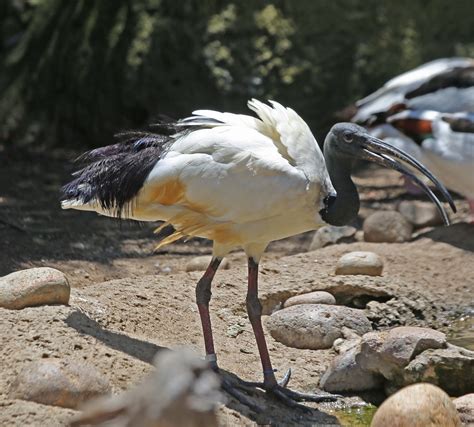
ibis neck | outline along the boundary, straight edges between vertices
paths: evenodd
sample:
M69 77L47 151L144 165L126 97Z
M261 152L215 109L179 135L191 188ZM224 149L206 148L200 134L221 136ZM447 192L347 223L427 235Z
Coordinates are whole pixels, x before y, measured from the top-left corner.
M326 166L332 183L336 191L337 195L336 200L328 207L325 221L332 225L339 226L346 225L356 218L360 207L360 202L357 189L351 178L352 164L352 160L346 157L339 156L329 147L325 146L324 154Z

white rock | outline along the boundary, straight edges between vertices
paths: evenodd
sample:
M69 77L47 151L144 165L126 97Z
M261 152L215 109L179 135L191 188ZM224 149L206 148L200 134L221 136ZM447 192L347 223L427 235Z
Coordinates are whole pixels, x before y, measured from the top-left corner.
M197 271L205 271L209 265L212 259L212 255L204 255L202 256L198 256L193 258L186 263L185 270L186 272ZM230 268L229 262L225 257L218 268L222 269L226 269Z
M409 386L402 389L387 399L379 408L375 414L370 427L425 427L429 426L434 427L455 427L462 426L455 407L446 393L442 390L434 385L421 383Z
M333 244L337 243L341 241L352 241L355 239L350 239L356 234L356 228L349 226L341 226L343 227L332 226L324 226L319 229L315 232L311 243L309 247L309 251L314 250Z
M286 308L292 306L302 304L328 304L332 305L336 303L336 300L334 296L328 292L322 291L317 291L294 296L289 298L285 301L283 306Z
M11 309L21 309L26 307L43 305L60 304L68 305L70 294L70 286L66 277L61 271L47 267L40 267L15 272L0 278L0 307Z
M437 208L433 203L418 201L402 201L398 206L398 211L413 225L418 228L443 224L443 220Z
M399 212L393 211L378 211L367 217L363 224L364 236L365 241L370 242L386 242L390 243L395 242L404 242L410 240L412 234L413 228L412 224L407 221Z
M474 392L460 397L453 400L453 404L454 404L460 417L461 421L464 425L470 426L474 426Z
M338 260L335 271L336 275L363 275L378 276L382 274L383 268L383 261L379 255L372 252L360 251L354 251L356 252L351 252L344 255Z
M341 328L345 327L351 329L360 334L363 334L371 330L371 324L364 314L362 310L353 309L343 306L312 304L304 304L285 308L274 313L268 318L266 324L272 337L278 341L290 347L310 349L323 349L330 348L335 340L342 336Z
M68 408L76 408L82 403L90 398L108 393L109 389L109 384L106 378L93 366L76 361L65 361L57 360L43 360L31 363L24 368L19 374L12 385L10 391L10 397L31 401L43 404Z

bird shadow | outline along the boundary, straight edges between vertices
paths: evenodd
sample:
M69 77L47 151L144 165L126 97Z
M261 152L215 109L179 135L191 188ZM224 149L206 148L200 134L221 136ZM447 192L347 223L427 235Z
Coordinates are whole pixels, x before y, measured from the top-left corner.
M474 252L474 224L462 223L451 224L449 227L439 227L424 233L419 234L415 240L423 238L428 238L435 241L446 243L467 251Z
M245 396L255 403L259 410L250 408L226 392L224 402L226 407L239 413L260 425L300 425L304 426L325 425L339 425L338 418L308 406L299 405L295 408L291 408L261 390L253 388L245 390ZM65 319L66 324L81 334L91 336L112 349L119 351L146 363L152 365L154 358L158 352L170 349L149 342L131 337L123 333L114 332L106 329L82 312L76 310ZM243 382L238 376L226 370L220 369L220 373L222 380L235 385Z

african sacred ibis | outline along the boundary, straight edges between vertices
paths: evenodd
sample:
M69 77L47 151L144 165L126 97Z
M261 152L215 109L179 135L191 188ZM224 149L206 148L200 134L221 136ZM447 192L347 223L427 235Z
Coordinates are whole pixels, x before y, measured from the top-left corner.
M170 134L131 134L121 143L90 151L81 158L86 167L75 173L75 179L64 187L63 207L95 211L105 215L145 221L162 220L173 225L176 232L162 241L160 246L186 236L197 236L213 240L213 259L196 287L196 298L202 324L207 359L216 370L217 365L209 313L212 280L223 257L235 248L242 247L248 258L248 290L246 300L249 319L254 331L263 369L263 383L253 383L292 405L295 400L320 400L321 396L296 393L286 388L287 376L282 386L277 382L270 359L261 323L261 306L258 299L258 267L260 259L269 242L326 225L344 225L355 218L359 209L359 196L351 177L352 165L356 159L365 159L396 170L418 182L441 212L447 225L449 221L443 206L430 189L413 174L409 167L418 170L433 182L454 210L454 205L446 189L425 167L405 153L368 134L362 127L349 123L340 123L333 126L325 139L324 156L308 126L296 112L275 102L270 105L252 99L247 105L258 117L205 110L195 111L192 116L171 125L175 132ZM243 402L246 397L229 386L227 390Z
M404 134L403 148L428 167L445 183L447 187L465 197L469 203L472 219L474 219L474 113L442 113L435 111L406 110L388 117L387 122L396 129ZM390 143L400 144L401 139Z
M391 79L375 92L356 102L357 111L350 121L364 125L373 125L384 122L387 116L404 109L421 110L432 110L451 113L465 111L474 112L474 59L470 58L455 57L438 59L424 64L416 68Z

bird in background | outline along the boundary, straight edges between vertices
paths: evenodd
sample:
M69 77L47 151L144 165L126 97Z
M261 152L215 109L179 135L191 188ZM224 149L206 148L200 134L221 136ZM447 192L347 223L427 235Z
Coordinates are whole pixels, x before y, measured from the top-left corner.
M261 323L262 308L258 298L258 270L261 257L270 242L330 224L339 226L349 223L356 218L360 205L358 192L351 178L352 165L359 159L368 160L406 175L424 190L440 211L445 223L449 224L448 216L442 204L428 186L414 174L414 170L419 171L433 183L455 212L455 207L448 192L432 173L411 156L370 135L364 128L352 123L340 123L333 126L324 140L324 155L305 121L293 110L270 100L270 105L252 99L247 105L258 117L207 110L196 110L192 116L167 125L158 133L129 133L121 135L122 142L90 151L79 158L84 167L74 174L74 179L63 188L62 207L97 212L103 215L145 221L164 221L163 225L173 224L175 232L161 241L159 247L187 236L202 237L213 241L213 254L211 262L196 287L196 299L202 326L207 361L217 371L218 367L209 311L212 281L223 258L232 250L242 247L248 259L248 286L246 300L248 316L254 332L263 370L263 382L222 383L222 388L244 404L253 405L242 390L258 386L293 407L300 401L332 400L332 396L296 392L287 388L290 370L280 383L276 379Z
M474 219L474 58L444 58L429 62L392 79L379 89L356 103L357 110L351 120L359 124L367 126L372 134L405 151L424 164L450 189L465 197L469 204L472 223ZM406 180L406 189L413 194L419 193L419 189Z

